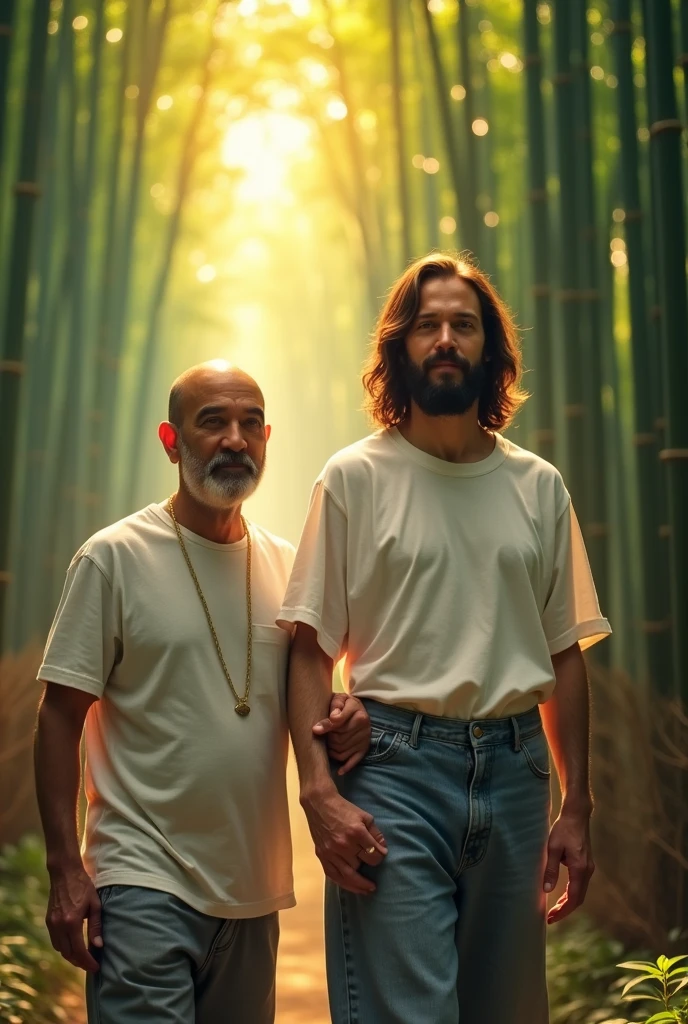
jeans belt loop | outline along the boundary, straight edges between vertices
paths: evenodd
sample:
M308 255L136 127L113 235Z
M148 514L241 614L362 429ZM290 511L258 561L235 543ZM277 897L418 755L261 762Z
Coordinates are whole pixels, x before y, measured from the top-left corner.
M423 715L419 713L415 717L410 736L410 745L413 749L417 749L418 745L418 737L420 729L422 723Z
M521 748L520 730L517 718L512 716L511 721L513 729L514 737L514 749L517 753Z

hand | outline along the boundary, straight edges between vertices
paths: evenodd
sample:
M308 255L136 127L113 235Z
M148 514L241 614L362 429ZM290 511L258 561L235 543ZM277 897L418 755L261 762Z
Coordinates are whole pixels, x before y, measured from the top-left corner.
M319 737L326 736L328 752L331 758L344 763L338 770L338 775L345 775L359 763L369 750L371 731L370 721L365 706L356 698L344 693L334 693L331 699L329 717L320 721L313 726L313 733Z
M53 947L69 962L86 971L97 972L100 966L87 949L83 932L83 920L88 919L88 940L95 947L102 947L101 906L97 891L84 869L80 868L52 875L46 923Z
M547 864L544 877L544 892L551 892L557 884L561 863L566 866L569 875L566 891L548 913L547 922L551 924L565 919L583 903L594 868L591 847L589 822L590 816L589 811L567 811L565 807L551 829L548 844Z
M374 822L373 816L357 807L339 795L331 783L332 788L323 793L301 798L317 854L327 877L340 887L350 892L362 895L375 892L375 885L357 871L361 862L374 866L379 865L388 852L384 838Z

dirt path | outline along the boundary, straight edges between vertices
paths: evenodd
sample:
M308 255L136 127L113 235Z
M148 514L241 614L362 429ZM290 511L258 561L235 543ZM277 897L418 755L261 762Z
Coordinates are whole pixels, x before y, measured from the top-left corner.
M277 1024L330 1024L326 993L322 930L323 873L319 863L315 857L304 816L299 807L292 757L289 778L290 803L292 810L292 832L294 847L294 865L297 907L281 914L281 936L277 978Z

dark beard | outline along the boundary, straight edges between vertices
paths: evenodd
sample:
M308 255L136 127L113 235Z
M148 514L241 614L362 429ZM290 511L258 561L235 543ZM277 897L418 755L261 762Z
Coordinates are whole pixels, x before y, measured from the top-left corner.
M420 366L407 357L405 361L405 380L411 396L422 412L430 416L457 416L465 414L481 396L487 376L483 362L473 365L464 357L456 353L453 355L429 356ZM431 382L429 375L431 368L439 362L453 362L463 373L463 377L459 382L452 378Z

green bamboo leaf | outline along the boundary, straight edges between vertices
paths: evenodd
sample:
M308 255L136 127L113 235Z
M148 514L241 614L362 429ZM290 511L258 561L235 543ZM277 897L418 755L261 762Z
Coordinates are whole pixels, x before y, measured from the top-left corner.
M678 967L671 970L667 972L667 977L671 978L678 975L688 973L688 966L684 966L682 967Z
M659 968L664 974L668 968L669 964L668 958L664 955L660 955L657 959L656 963Z
M646 971L648 975L657 976L661 976L662 972L658 970L655 964L651 962L634 961L617 964L617 967L626 969Z
M639 1001L656 1001L662 1003L665 1001L661 998L657 996L643 994L635 994L628 996L624 997L626 1002Z
M666 1024L666 1022L675 1022L677 1019L673 1013L665 1011L661 1011L660 1013L654 1015L645 1022L645 1024Z
M674 996L683 988L688 984L688 977L685 977L673 983L672 982L670 987L673 987L672 996Z

